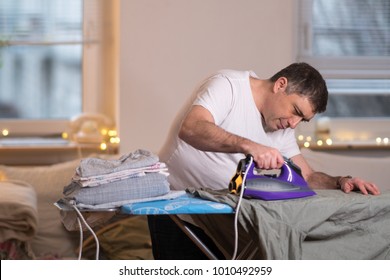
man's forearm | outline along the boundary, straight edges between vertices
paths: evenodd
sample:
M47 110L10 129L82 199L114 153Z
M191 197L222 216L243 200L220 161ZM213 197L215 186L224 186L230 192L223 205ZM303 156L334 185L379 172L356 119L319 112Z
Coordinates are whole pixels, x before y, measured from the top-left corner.
M223 153L234 153L251 154L253 157L255 162L259 168L268 169L280 168L284 161L282 156L277 149L260 144L248 139L229 132L216 125L212 116L209 111L200 106L194 106L182 123L179 133L179 137L184 141L198 150Z
M321 172L313 172L308 176L307 181L309 185L312 189L335 189L340 188L339 183L340 176L334 177Z
M217 126L213 123L205 121L198 121L190 127L183 126L180 131L179 136L181 139L197 149L205 151L219 152L232 153L247 153L249 149L245 146L249 146L251 141L247 139L228 132Z

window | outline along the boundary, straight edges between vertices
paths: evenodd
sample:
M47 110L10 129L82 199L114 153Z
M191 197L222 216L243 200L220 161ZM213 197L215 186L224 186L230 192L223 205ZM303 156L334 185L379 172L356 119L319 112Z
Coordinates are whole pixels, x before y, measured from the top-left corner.
M1 0L0 6L0 130L6 129L15 135L48 134L58 134L65 130L70 119L83 112L100 113L113 117L115 109L115 65L116 61L114 12L118 1L90 0ZM111 96L109 100L105 96Z
M367 118L371 117L390 118L390 1L386 0L300 0L299 51L298 60L307 62L319 69L326 79L330 95L327 111L323 115L331 117L344 118Z
M1 51L0 92L0 113L3 118L32 119L67 119L82 112L82 94L81 90L82 74L81 67L82 63L82 1L77 1L47 1L44 6L36 1L2 1L0 9L0 22L1 36L4 46Z

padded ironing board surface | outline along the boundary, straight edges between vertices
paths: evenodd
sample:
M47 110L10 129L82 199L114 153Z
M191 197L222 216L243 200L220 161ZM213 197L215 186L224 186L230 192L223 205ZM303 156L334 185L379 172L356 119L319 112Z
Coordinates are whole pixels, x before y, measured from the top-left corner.
M194 197L188 193L173 199L152 201L148 202L133 203L124 205L121 208L121 212L125 214L142 215L152 215L187 214L225 214L234 213L233 208L226 204L216 202L202 199Z

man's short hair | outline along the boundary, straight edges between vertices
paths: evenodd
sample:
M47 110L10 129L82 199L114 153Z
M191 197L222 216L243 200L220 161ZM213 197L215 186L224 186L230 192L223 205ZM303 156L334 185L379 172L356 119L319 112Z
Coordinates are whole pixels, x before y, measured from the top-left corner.
M309 100L313 107L315 113L321 113L325 111L327 106L328 94L326 83L319 71L307 63L301 62L299 63L294 63L281 70L271 77L269 81L275 82L281 77L286 77L288 82L287 84L286 93L289 94L295 93L301 95L306 96Z

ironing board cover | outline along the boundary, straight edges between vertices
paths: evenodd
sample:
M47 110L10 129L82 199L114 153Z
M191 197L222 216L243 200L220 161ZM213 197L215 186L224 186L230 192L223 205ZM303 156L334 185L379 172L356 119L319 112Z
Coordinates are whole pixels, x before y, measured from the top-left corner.
M187 193L174 199L145 202L134 203L123 205L121 208L121 212L125 214L142 215L186 214L224 214L235 213L232 207L226 204L221 203L202 199L195 197Z

